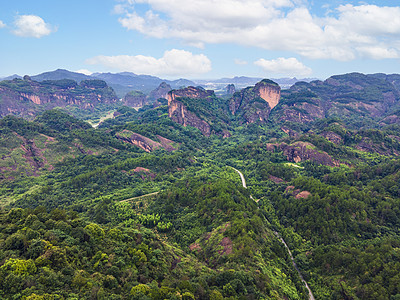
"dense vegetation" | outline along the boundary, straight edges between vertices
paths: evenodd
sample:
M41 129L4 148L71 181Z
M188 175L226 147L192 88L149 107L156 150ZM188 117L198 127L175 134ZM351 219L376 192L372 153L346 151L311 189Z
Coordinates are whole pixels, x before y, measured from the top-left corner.
M182 102L214 126L231 132L229 139L217 134L205 137L195 128L182 126L169 120L166 104L156 108L144 107L138 111L125 107L118 108L115 118L105 121L96 129L60 110L47 111L32 122L9 116L0 120L0 168L2 172L0 188L0 298L9 299L308 299L308 293L280 237L285 240L303 277L308 283L316 299L400 299L400 159L400 127L396 125L384 126L378 123L356 129L351 119L334 117L306 123L285 123L292 135L281 129L282 124L242 124L226 112L226 101L219 99L199 101L183 98ZM123 132L134 132L154 141L169 140L173 142L173 151L160 147L149 153L120 138ZM300 101L311 104L321 100L316 93L317 88L309 92L301 91L285 98L282 105L293 106ZM246 178L247 188L243 188L240 176L234 168L240 170ZM102 82L90 82L100 89ZM57 84L68 86L71 82L61 82Z

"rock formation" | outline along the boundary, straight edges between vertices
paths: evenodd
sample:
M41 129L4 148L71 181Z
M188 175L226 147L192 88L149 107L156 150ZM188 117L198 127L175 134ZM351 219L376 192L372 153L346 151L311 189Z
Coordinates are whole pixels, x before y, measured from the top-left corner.
M232 114L237 115L239 114L243 116L244 120L248 123L253 123L257 121L266 122L272 109L279 103L281 91L279 85L272 81L264 79L253 87L248 87L240 92L236 92L230 100L229 104L229 108Z
M128 130L124 130L121 132L116 134L116 137L123 141L131 144L137 146L147 152L151 152L159 148L163 148L168 151L172 151L176 149L171 145L175 143L168 139L161 136L157 135L158 142L144 136L140 134L132 132Z
M166 99L167 99L168 95L168 94L171 90L171 86L168 84L164 82L162 82L155 90L151 91L147 97L147 101L152 102L153 102L161 98Z
M183 89L177 90L173 90L168 93L168 112L169 116L173 121L178 123L184 126L192 126L198 128L204 135L209 136L211 133L211 126L205 121L196 115L196 112L189 111L186 105L182 102L182 98L201 99L210 99L214 96L214 92L209 90L205 90L201 88L192 87L188 87Z
M131 91L124 97L123 104L129 107L138 108L139 108L143 107L146 103L146 95L139 91Z
M97 104L114 103L119 101L113 90L107 86L106 82L99 80L85 80L78 84L72 80L61 80L37 82L32 80L29 76L24 76L24 79L14 79L10 81L4 81L0 82L0 97L2 100L0 103L0 117L10 114L27 117L32 117L44 109L50 109L56 107L64 107L70 105L75 105L82 109L93 109Z
M234 84L231 84L227 85L225 89L226 89L226 94L229 95L233 95L236 91L235 85Z
M175 98L182 97L180 98L185 97L195 99L206 99L215 95L213 90L206 90L202 88L190 86L185 88L177 90L173 90L168 93L168 103L177 99Z
M396 115L390 115L391 110L400 102L400 91L396 84L396 80L390 81L389 78L397 79L397 77L382 76L378 74L368 75L357 73L351 73L342 75L333 76L324 81L317 80L309 83L303 82L298 82L289 89L282 92L282 99L272 116L277 121L284 121L305 123L310 122L327 117L338 116L341 118L350 118L365 117L382 119L382 123L388 124L400 122Z
M313 161L320 164L333 167L335 166L339 166L339 162L333 159L330 155L323 151L317 150L313 144L306 142L298 141L290 145L285 143L275 144L267 144L266 147L268 151L283 151L283 153L286 157L289 162L298 163L302 161L308 160Z

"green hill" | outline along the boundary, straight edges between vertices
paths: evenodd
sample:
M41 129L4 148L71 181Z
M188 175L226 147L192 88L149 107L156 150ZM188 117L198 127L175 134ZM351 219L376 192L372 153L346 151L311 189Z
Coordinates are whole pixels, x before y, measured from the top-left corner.
M358 100L364 104L382 101L379 95L396 92L391 86L381 84L384 78L350 74L345 76L334 76L325 82L298 83L290 90L282 91L282 98L272 110L269 102L262 104L268 111L261 120L252 118L244 119L245 107L253 107L267 94L250 89L236 95L235 100L200 96L198 87L187 89L194 97L182 96L159 102L159 107L145 106L137 111L127 107L118 107L112 119L105 120L96 128L59 109L46 111L30 121L12 115L0 119L0 298L9 299L310 299L300 274L308 284L316 299L397 299L400 295L400 191L398 185L400 174L400 127L394 123L386 126L381 120L392 112L390 107L380 116L356 109L353 115L331 113L334 101L349 99L340 109L347 109ZM188 111L192 120L206 122L210 127L210 136L184 121ZM171 102L176 105L175 121L170 115ZM101 88L101 82L90 82L91 89ZM282 240L286 243L297 266L297 270ZM247 182L244 188L239 172ZM230 109L237 104L235 113Z

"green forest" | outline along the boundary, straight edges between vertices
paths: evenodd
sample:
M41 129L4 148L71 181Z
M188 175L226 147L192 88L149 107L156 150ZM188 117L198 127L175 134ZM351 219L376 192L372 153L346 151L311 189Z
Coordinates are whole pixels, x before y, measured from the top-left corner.
M0 299L311 299L302 278L306 281L316 299L400 299L400 125L375 122L370 126L359 126L360 120L334 115L304 123L289 121L276 122L276 114L267 122L244 123L228 113L225 101L217 97L209 108L209 102L183 98L182 102L215 127L208 138L196 128L175 123L168 116L168 107L164 100L159 107L147 106L138 111L127 107L118 107L115 117L104 121L96 128L60 109L47 110L30 122L12 115L0 119ZM276 111L281 112L299 102L314 105L318 94L301 92L283 97ZM154 146L150 152L133 141L132 132ZM229 137L220 134L222 128L230 133ZM239 172L243 173L246 183L244 188Z

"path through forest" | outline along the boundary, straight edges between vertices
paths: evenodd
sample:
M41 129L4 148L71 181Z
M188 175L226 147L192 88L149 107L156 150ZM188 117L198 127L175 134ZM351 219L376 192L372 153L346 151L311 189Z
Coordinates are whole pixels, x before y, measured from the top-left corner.
M274 231L274 233L283 244L287 250L290 258L294 267L298 273L300 277L300 278L305 285L309 293L309 300L315 300L315 299L311 290L309 286L302 275L297 266L294 260L294 258L290 250L285 241L278 233ZM244 188L248 188L247 187L244 175L240 171L233 167L230 168L232 168L239 174ZM251 195L250 197L251 199L255 201Z

